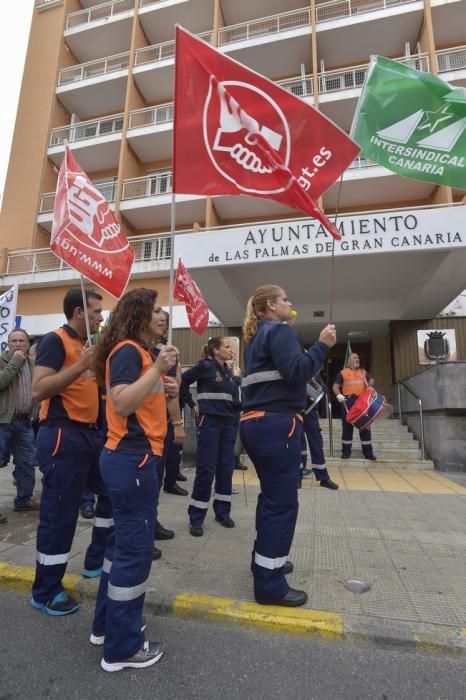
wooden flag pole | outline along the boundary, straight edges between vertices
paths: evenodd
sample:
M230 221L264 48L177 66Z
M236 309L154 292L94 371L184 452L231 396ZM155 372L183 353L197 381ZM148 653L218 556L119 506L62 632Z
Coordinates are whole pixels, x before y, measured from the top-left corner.
M329 303L329 318L328 323L333 324L333 315L334 293L335 271L335 238L332 237L332 250L331 255L330 278ZM335 213L335 228L337 225L339 204L343 181L344 172L341 174L339 186L336 206Z

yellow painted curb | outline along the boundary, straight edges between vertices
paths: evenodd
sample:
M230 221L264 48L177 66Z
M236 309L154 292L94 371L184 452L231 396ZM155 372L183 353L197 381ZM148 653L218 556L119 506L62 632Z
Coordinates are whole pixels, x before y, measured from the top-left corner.
M277 606L264 606L253 603L198 594L187 593L177 595L172 606L172 610L175 615L182 617L195 617L226 622L234 622L241 625L259 627L282 632L320 637L330 639L343 637L344 633L343 623L341 615L335 612L292 608L285 608Z
M0 563L0 584L13 590L30 591L35 577L35 568L12 564ZM81 577L74 575L66 574L63 579L64 587L70 592L79 597L78 584L82 581Z

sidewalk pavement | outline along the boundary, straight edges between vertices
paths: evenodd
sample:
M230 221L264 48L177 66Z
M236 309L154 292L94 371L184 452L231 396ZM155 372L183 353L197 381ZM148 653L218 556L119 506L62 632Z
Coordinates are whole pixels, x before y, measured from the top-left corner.
M300 511L290 558L296 568L288 578L291 585L308 591L309 601L306 607L294 609L255 605L253 597L250 555L254 532L255 503L259 489L253 468L234 472L234 483L239 493L233 496L232 515L236 523L236 529L225 529L215 522L211 508L206 518L204 538L189 536L187 514L188 498L162 493L158 519L164 526L176 530L175 539L158 543L163 553L162 558L153 564L145 605L157 611L266 627L276 630L327 637L353 637L453 652L466 651L466 487L440 473L393 469L353 469L350 464L347 468L329 469L331 477L340 484L340 491L325 490L313 479L305 479L300 494ZM14 513L11 508L14 492L11 466L0 470L0 509L8 518L8 523L0 527L0 584L29 590L34 570L37 514ZM85 581L80 577L85 549L90 537L90 522L80 518L68 567L67 588L83 599L95 599L97 581ZM348 578L370 582L370 592L355 595L342 584ZM194 470L186 467L187 488L191 488Z

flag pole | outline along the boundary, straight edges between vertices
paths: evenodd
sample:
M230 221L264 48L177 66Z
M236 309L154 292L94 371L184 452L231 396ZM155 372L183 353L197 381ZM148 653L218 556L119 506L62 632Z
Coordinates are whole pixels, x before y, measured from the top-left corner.
M88 309L86 295L84 285L84 279L83 275L80 275L80 279L81 287L83 302L83 307L85 318L86 331L87 337L87 341L89 345L92 345L92 340L90 330L90 326L88 313Z
M175 232L176 217L175 204L175 193L173 190L173 174L172 177L172 187L171 210L171 222L170 245L170 265L169 288L169 316L168 339L168 344L172 344L173 318L173 300L174 278L174 252Z
M331 259L330 280L329 303L329 323L332 324L333 322L333 315L334 293L335 269L335 239L332 235L332 246ZM341 174L340 180L337 199L335 213L335 220L334 224L337 225L339 204L342 187L344 173Z

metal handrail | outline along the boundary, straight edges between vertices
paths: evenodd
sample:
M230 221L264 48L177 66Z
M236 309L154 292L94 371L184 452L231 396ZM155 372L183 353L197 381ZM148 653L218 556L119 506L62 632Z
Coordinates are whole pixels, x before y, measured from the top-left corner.
M107 20L117 15L134 9L135 0L113 0L110 2L101 4L87 8L68 14L66 20L66 25L65 30L70 30L83 25L87 25L100 20Z
M422 399L409 387L406 384L402 379L397 385L398 404L400 423L403 424L402 411L402 407L401 388L403 387L409 393L418 401L419 411L421 447L421 457L424 462L425 458L425 440L424 427L423 412Z
M331 400L327 397L328 422L329 428L329 454L330 458L334 458L333 445L333 416L332 405Z

